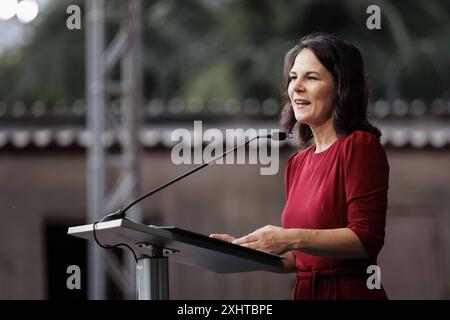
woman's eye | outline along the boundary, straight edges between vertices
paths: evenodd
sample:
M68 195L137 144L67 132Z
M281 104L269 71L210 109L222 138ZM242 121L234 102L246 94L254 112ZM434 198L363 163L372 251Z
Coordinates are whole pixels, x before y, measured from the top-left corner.
M297 79L296 78L296 76L290 76L289 79L289 81Z
M306 80L317 80L317 78L310 76L305 77L308 79Z

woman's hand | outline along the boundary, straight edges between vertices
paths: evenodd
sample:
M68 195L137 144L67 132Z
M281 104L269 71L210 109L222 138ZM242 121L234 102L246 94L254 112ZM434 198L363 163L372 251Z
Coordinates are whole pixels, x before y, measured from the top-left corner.
M239 245L273 254L282 255L290 251L297 250L316 256L331 258L344 259L352 258L361 259L365 259L369 257L366 249L355 233L350 228L326 229L317 230L313 229L302 229L298 228L286 229L270 225L268 225L238 239L226 234L212 234L209 236Z
M227 234L210 234L209 237L210 237L221 240L228 242L232 242L237 239L236 238Z
M277 226L267 225L245 236L235 240L232 243L244 246L250 248L274 254L280 255L292 250L291 248L292 244L290 240L289 234L289 230Z

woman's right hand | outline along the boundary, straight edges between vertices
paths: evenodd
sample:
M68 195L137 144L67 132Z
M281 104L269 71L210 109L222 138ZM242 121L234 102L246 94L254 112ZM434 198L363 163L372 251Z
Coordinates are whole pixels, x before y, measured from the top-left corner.
M295 262L295 256L292 251L288 252L283 255L283 267L277 271L273 271L276 273L289 273L294 272L296 271ZM227 234L210 234L209 237L210 237L228 242L233 242L236 238Z
M210 237L221 240L228 242L231 242L235 240L236 238L227 234L210 234L209 237Z

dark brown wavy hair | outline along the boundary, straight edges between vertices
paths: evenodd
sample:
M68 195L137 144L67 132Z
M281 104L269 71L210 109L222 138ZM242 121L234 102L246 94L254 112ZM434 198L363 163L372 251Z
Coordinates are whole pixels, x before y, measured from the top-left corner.
M290 80L289 73L299 52L305 48L310 49L325 68L331 73L337 89L336 95L333 101L333 107L332 116L334 129L339 136L348 135L357 130L362 130L380 137L381 133L379 129L370 124L367 118L369 99L369 89L366 71L361 53L355 46L333 35L325 33L314 33L304 37L285 55L284 64L284 70L283 105L280 117L280 123L287 134L293 134L298 140L300 147L305 147L313 143L313 133L307 124L297 123L288 93L288 88Z

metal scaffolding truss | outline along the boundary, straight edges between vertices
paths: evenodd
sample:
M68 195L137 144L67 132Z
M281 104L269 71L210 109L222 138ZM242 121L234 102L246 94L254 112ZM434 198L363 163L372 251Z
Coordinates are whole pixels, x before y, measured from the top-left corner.
M87 180L88 218L90 223L97 221L107 214L121 208L139 195L139 174L140 170L139 155L139 130L142 88L141 63L141 0L131 0L116 2L101 0L86 0L86 79L88 108L87 121L88 131L91 139L88 147ZM127 252L123 259L110 250L105 250L91 242L88 251L88 299L108 299L107 278L111 280L120 291L123 298L128 299L135 298L135 261ZM105 132L112 132L118 137L119 147L112 150L104 142ZM140 208L136 206L128 211L127 216L136 221L140 220ZM110 43L106 43L106 23L117 31ZM120 113L115 113L112 109L113 97L120 101Z

